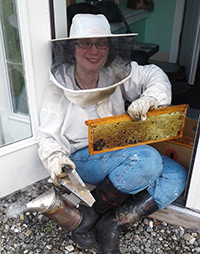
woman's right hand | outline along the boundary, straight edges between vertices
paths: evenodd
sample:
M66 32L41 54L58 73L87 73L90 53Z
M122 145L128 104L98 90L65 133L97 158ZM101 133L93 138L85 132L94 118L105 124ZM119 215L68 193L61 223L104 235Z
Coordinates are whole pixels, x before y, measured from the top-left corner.
M75 165L70 158L63 153L61 152L56 152L49 156L45 164L46 167L51 176L51 178L55 186L59 187L59 178L63 178L66 177L67 174L63 169L64 166L67 166L67 168L72 169L72 170L76 168Z
M127 111L129 115L133 121L138 120L145 121L147 118L147 113L150 109L154 109L158 107L158 103L156 99L152 97L144 96L136 100L131 103Z

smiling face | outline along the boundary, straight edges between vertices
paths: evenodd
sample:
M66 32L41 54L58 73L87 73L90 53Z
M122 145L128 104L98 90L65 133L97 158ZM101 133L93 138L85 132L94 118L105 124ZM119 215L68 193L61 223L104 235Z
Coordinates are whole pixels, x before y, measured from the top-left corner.
M91 39L89 38L87 39L83 39L77 40L77 43L75 47L76 71L81 72L87 72L85 73L98 72L104 66L107 60L108 53L107 38L95 38ZM88 48L86 47L91 47L92 48Z

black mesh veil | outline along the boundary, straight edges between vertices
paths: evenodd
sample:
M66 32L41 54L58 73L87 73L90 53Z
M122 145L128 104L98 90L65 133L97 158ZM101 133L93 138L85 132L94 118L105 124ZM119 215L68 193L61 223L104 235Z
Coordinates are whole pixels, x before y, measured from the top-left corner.
M128 35L126 36L113 36L108 38L108 43L109 51L106 64L102 69L103 73L107 71L107 69L112 69L112 73L110 70L108 74L114 76L108 79L111 83L107 84L106 86L112 85L124 79L130 75L131 69L131 64L130 66L131 58L131 54L134 48L135 40L135 35ZM65 65L65 70L70 67L76 65L75 54L75 45L76 39L61 39L59 40L52 40L52 66L51 70L53 75L59 70L64 69L60 67Z

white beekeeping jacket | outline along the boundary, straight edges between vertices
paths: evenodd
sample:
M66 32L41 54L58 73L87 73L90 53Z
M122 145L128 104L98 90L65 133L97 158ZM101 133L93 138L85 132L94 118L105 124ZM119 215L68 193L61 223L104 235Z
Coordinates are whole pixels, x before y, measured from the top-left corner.
M98 87L94 89L81 90L76 83L74 76L74 66L63 63L53 67L50 76L50 83L47 85L40 114L40 126L38 133L39 155L42 161L46 160L52 153L61 151L69 156L76 151L87 146L88 146L88 130L85 124L86 120L94 119L106 116L117 115L125 113L125 100L131 102L142 96L149 96L155 98L160 106L165 106L171 104L171 85L166 75L161 69L154 65L139 66L136 62L130 62L120 61L120 58L117 57L109 66L102 69L99 76Z

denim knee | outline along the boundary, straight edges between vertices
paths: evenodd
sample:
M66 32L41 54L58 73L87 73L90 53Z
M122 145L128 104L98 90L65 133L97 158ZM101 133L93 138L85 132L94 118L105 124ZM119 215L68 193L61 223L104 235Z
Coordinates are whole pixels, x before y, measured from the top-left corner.
M144 145L142 146L138 146L121 150L121 152L126 159L121 165L111 172L109 176L115 187L126 193L134 194L146 188L154 182L158 178L162 171L162 159L159 153L154 148L149 146Z
M163 165L163 169L161 174L155 182L150 186L149 185L148 191L153 197L157 204L160 210L164 208L170 204L179 197L179 196L184 190L186 183L187 177L187 173L185 169L179 164L171 159L163 155L162 154Z

